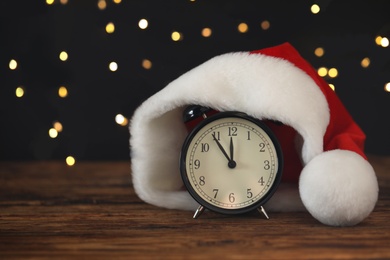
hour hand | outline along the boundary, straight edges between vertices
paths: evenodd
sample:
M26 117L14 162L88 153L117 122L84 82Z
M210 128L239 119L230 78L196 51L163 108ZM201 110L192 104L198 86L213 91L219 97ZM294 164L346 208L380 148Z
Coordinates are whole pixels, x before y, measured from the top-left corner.
M223 147L215 136L214 132L212 135L219 148L227 159L228 161L228 167L231 168L235 168L236 164L235 161L230 158L229 157L227 153L226 152Z

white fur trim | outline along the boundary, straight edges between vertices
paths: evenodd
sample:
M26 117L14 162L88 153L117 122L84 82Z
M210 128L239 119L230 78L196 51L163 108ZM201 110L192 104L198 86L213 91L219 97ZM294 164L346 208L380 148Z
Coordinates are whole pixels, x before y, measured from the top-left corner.
M351 226L360 222L368 216L372 211L376 203L378 196L378 186L376 176L373 168L366 160L356 153L345 150L332 150L319 155L307 164L301 173L299 184L300 195L303 202L308 211L318 220L324 224L336 226Z
M130 124L133 180L135 190L140 197L149 203L167 208L192 209L197 206L185 191L181 191L182 185L178 164L179 155L182 144L187 133L183 123L181 114L185 106L191 104L197 104L209 106L220 111L233 110L241 111L260 119L264 118L277 120L293 127L303 138L302 155L303 162L306 163L323 151L323 139L329 120L329 111L327 102L320 89L308 75L286 60L259 54L242 53L225 54L214 58L184 74L144 102L135 112Z

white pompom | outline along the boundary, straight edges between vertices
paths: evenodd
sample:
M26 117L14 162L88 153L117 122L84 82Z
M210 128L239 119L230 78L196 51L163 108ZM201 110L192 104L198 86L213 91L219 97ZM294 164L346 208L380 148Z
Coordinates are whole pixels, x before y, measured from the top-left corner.
M373 168L365 159L356 153L345 150L333 150L322 153L314 158L305 166L300 175L299 186L300 195L303 203L312 216L324 224L335 226L350 226L355 225L362 221L371 213L374 208L378 198L378 182Z

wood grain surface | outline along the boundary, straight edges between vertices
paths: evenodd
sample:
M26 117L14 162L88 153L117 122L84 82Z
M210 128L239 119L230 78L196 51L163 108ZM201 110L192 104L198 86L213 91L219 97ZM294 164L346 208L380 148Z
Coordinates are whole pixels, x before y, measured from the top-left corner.
M371 156L369 158L377 173L380 184L380 197L374 212L364 221L357 226L344 228L331 227L321 224L305 212L289 213L269 213L271 219L267 220L257 213L252 213L242 216L225 216L206 211L199 219L192 219L193 212L162 209L145 203L136 196L131 184L130 162L80 162L69 168L62 162L0 162L0 259L207 259L390 259L390 158Z

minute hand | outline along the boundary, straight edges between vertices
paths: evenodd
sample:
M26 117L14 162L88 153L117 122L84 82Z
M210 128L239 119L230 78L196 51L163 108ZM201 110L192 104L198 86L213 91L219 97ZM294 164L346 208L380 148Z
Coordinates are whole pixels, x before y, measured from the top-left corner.
M212 135L214 139L214 140L217 144L220 149L229 162L231 161L228 155L221 144L220 143L216 138L214 132Z

